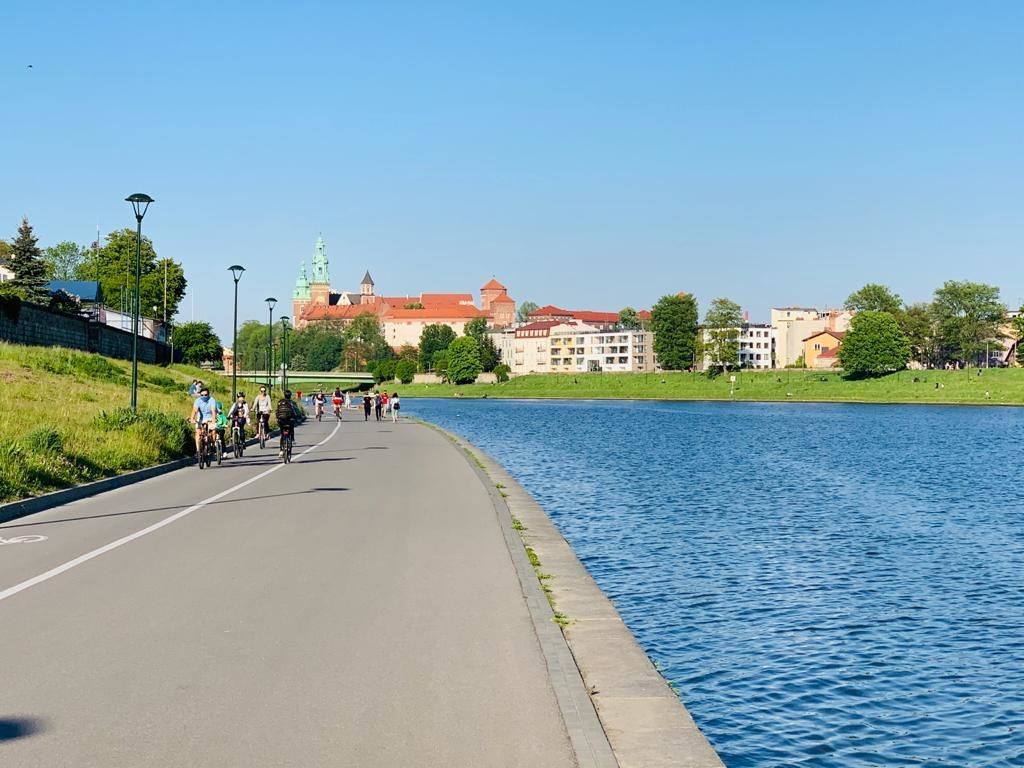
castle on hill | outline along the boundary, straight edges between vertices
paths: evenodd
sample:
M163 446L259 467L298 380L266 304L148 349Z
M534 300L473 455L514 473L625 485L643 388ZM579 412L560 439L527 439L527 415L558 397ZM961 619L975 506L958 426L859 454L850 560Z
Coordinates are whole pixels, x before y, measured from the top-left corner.
M517 305L502 284L493 278L481 287L479 308L470 293L423 293L418 296L384 296L376 294L374 281L367 270L357 292L335 291L331 288L326 248L322 235L316 242L312 263L312 277L307 274L305 262L301 265L293 294L293 315L295 327L300 329L314 322L329 322L344 326L363 314L376 317L389 344L396 349L404 345L418 345L423 329L432 324L450 325L457 335L462 335L467 322L479 317L485 318L490 326L501 329L514 323Z

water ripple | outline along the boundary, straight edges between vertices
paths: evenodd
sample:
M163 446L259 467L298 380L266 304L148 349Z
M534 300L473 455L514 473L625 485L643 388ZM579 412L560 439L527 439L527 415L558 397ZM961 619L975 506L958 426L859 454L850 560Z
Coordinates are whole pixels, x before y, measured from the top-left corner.
M1024 766L1024 525L1017 478L1024 410L786 404L440 401L409 402L414 412L468 438L497 458L540 501L649 654L676 686L696 720L730 768L913 766Z

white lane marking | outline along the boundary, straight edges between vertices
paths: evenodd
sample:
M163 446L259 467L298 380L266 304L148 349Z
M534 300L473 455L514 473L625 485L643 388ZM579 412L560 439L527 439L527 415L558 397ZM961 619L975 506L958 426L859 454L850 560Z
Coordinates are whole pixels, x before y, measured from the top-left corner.
M16 536L9 539L0 538L0 546L5 545L25 543L37 543L47 540L47 537L42 535L23 535L21 536Z
M90 560L155 531L180 519L203 507L253 483L284 467L284 463L276 463L273 467L253 477L134 533L128 535L82 555L52 569L6 589L0 592L0 602L34 586L44 582ZM300 460L304 456L332 439L340 427L339 422L329 435L323 440L302 452L295 460Z

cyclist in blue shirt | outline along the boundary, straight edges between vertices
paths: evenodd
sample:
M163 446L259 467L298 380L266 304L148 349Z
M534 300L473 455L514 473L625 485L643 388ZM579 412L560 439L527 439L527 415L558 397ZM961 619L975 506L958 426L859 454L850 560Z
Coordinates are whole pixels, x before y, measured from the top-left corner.
M200 438L201 424L207 423L212 431L216 428L218 413L216 401L210 395L209 388L204 385L200 388L199 396L194 402L191 416L191 420L195 423L196 428L195 435L197 455L200 448Z

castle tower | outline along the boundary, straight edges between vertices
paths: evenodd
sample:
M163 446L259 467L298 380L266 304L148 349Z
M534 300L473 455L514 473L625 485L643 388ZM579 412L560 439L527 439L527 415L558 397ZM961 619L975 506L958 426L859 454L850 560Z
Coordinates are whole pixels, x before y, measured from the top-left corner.
M316 242L312 264L312 278L310 282L310 303L328 305L330 302L330 283L325 243L321 235Z
M515 301L508 296L506 287L493 278L481 288L481 309L490 315L491 324L496 327L506 327L513 324L515 313Z
M375 299L374 292L374 283L368 271L367 271L362 280L360 286L360 304L369 304L374 303Z
M310 284L306 272L305 263L303 262L300 269L299 275L296 281L293 293L293 312L292 316L296 327L300 327L300 320L306 308L311 302L311 295Z

